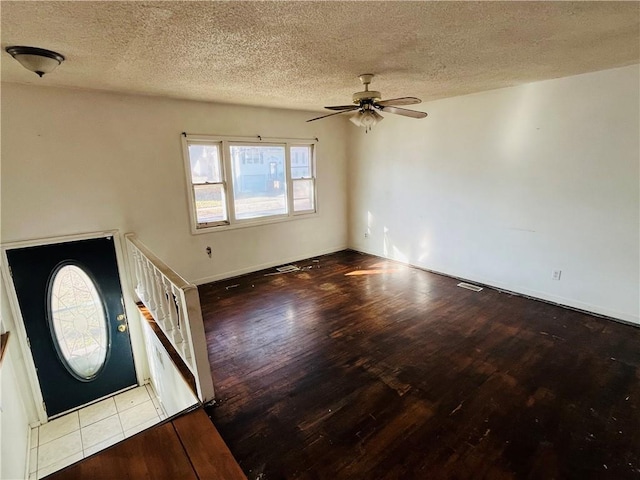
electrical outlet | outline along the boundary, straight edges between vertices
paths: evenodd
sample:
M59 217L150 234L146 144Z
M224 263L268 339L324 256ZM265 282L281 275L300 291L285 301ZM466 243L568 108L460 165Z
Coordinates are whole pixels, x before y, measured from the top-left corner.
M552 280L557 280L558 282L561 278L561 275L562 271L560 270L552 270Z
M370 233L366 232L365 231L364 236L365 239L369 238L369 234Z

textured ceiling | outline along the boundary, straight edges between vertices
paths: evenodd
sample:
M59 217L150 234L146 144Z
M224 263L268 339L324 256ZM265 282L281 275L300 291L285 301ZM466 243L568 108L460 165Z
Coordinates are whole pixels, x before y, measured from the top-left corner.
M79 2L1 2L2 81L106 90L230 103L317 110L326 105L350 103L351 94L361 89L356 75L369 72L377 74L371 87L382 92L384 99L410 95L429 100L638 63L640 63L640 2L325 2L238 2ZM41 79L18 64L3 49L11 45L30 45L58 51L68 58L60 68Z

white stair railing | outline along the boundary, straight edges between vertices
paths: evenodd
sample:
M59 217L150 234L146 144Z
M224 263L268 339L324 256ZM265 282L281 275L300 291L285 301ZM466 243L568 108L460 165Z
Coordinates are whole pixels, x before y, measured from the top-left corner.
M195 377L198 398L204 403L215 398L208 359L207 348L198 290L196 286L188 282L174 271L154 254L131 232L125 235L130 260L133 268L136 295L145 306L170 342Z

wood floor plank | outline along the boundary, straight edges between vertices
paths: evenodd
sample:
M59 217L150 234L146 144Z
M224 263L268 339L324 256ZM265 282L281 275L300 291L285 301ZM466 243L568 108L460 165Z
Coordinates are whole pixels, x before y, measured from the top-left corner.
M193 468L171 423L167 423L145 431L80 462L47 477L52 480L82 480L86 479L99 480L171 480L176 479L199 480Z
M199 409L189 414L178 418L173 421L174 427L199 479L222 480L246 480L246 477L212 423L203 409Z
M207 411L249 480L310 479L532 479L569 478L592 479L640 479L640 329L601 318L489 289L477 293L457 287L457 280L349 250L296 263L301 271L274 275L271 269L199 287L212 373L219 401Z

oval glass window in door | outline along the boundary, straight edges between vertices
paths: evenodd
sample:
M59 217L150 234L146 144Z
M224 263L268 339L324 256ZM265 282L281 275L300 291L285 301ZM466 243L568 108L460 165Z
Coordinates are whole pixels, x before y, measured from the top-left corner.
M67 264L59 268L49 282L49 319L53 340L60 359L70 373L79 380L90 381L98 374L106 361L108 350L108 326L102 298L90 276L78 265Z

